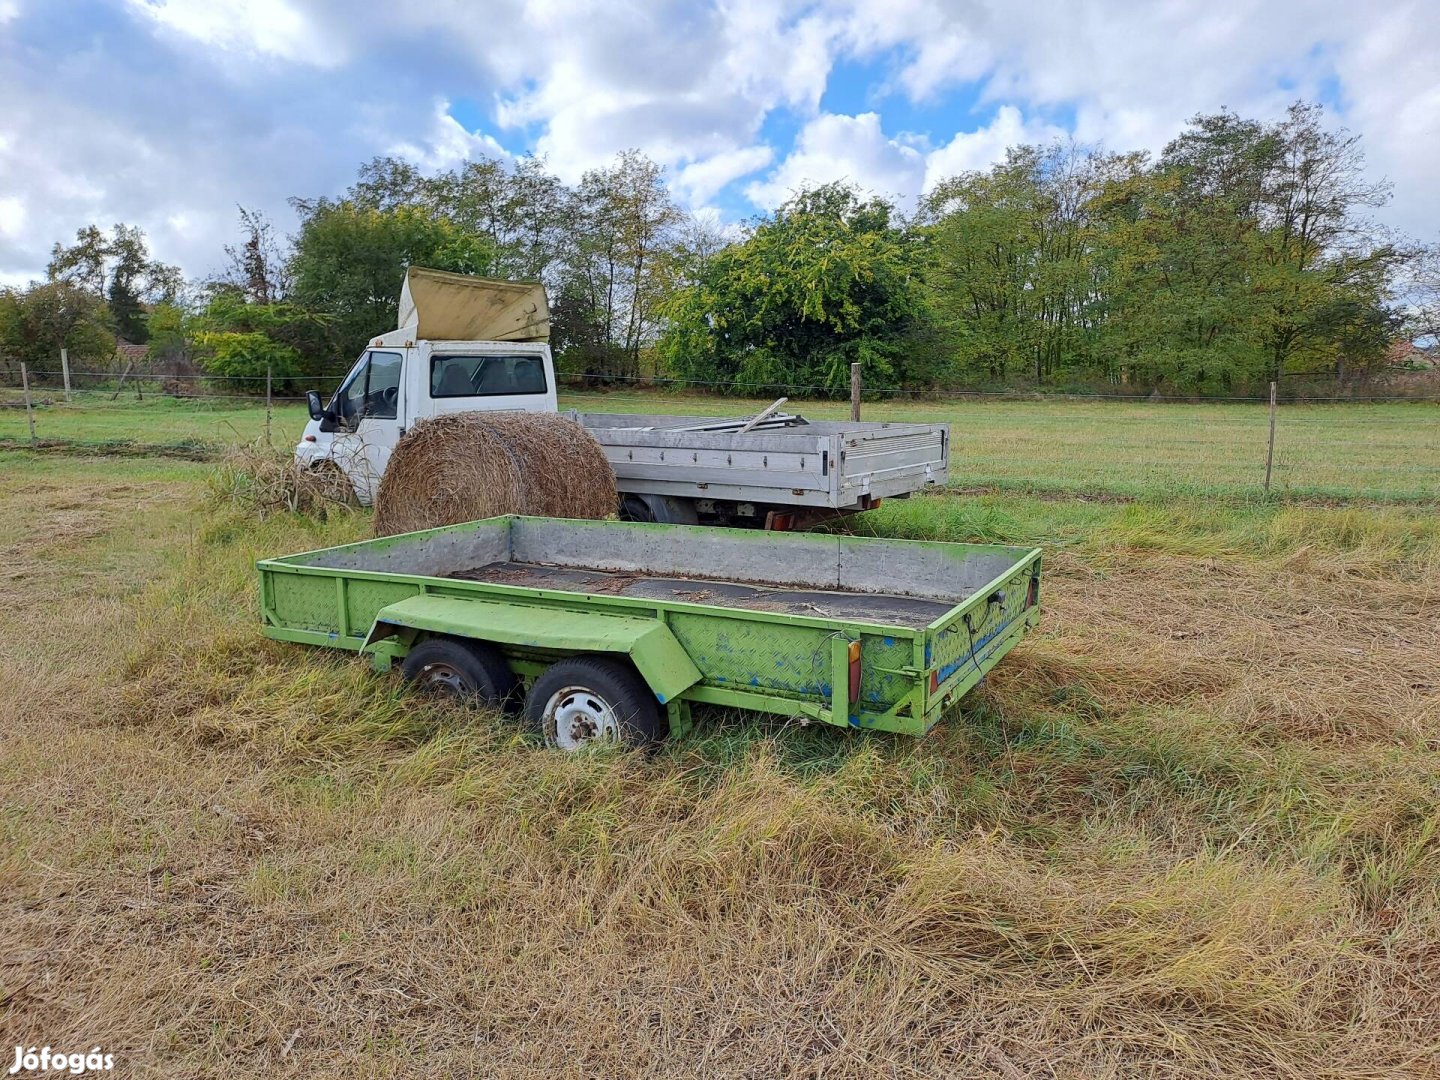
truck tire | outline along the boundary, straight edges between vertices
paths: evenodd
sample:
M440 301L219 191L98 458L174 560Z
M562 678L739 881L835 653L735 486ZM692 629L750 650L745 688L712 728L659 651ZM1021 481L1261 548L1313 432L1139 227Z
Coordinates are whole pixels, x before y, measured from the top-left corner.
M410 650L401 667L403 678L416 690L452 697L465 702L503 709L514 704L520 682L509 668L499 650L487 643L443 637L432 637L424 640Z
M525 700L524 713L528 726L550 746L572 753L594 743L617 742L633 747L653 746L669 731L656 697L632 666L625 662L602 656L581 656L555 662L535 680Z
M327 499L348 507L357 507L361 505L358 494L351 479L335 461L327 459L312 464L309 471L321 481L321 498Z
M627 494L622 497L620 511L620 520L674 524L699 525L698 514L692 502L684 499L645 493L641 494Z

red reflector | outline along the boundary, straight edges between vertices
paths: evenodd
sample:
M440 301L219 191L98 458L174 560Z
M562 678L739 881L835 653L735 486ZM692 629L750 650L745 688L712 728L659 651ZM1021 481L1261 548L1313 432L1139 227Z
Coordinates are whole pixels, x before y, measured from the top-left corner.
M1038 576L1033 576L1030 580L1027 594L1026 607L1035 607L1038 601L1038 593L1039 581Z
M931 670L930 677L929 687L932 694L938 690L939 682L939 678L938 671Z
M307 434L303 436L303 440L309 442L316 442L317 438L314 434Z

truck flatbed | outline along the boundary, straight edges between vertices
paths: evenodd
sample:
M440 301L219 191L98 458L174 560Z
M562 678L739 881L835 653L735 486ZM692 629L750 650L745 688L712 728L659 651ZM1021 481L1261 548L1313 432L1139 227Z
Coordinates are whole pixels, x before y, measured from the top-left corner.
M843 421L807 421L792 426L743 432L694 430L695 425L724 418L666 415L579 413L577 418L603 447L622 493L643 493L715 504L756 504L843 512L865 509L885 498L903 497L948 482L948 425Z

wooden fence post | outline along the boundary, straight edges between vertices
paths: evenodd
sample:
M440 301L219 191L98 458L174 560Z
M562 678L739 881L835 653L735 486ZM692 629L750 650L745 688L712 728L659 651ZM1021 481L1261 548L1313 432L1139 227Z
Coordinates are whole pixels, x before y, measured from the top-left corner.
M1277 394L1277 382L1270 381L1269 431L1264 486L1266 494L1270 493L1276 428Z
M28 369L26 363L21 361L22 384L24 391L24 398L28 423L30 444L32 448L36 447L37 441L30 386L28 378Z
M273 445L271 428L272 412L272 384L273 370L272 366L267 364L266 385L265 441L267 446Z
M72 400L72 396L70 370L68 360L68 349L63 347L60 351L65 400L69 404Z
M860 421L862 379L860 362L851 362L851 422L856 422Z
M128 377L133 366L134 361L130 359L121 375L116 389L112 395L111 401L117 400L125 382Z

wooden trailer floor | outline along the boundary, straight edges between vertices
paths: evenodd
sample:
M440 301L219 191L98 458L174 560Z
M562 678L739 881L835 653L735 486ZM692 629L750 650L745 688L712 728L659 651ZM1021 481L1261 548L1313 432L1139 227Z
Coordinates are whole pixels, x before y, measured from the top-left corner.
M531 588L623 596L631 598L688 602L740 609L824 617L920 630L950 610L953 604L922 598L841 590L787 589L764 585L560 567L504 561L450 573L448 577Z

